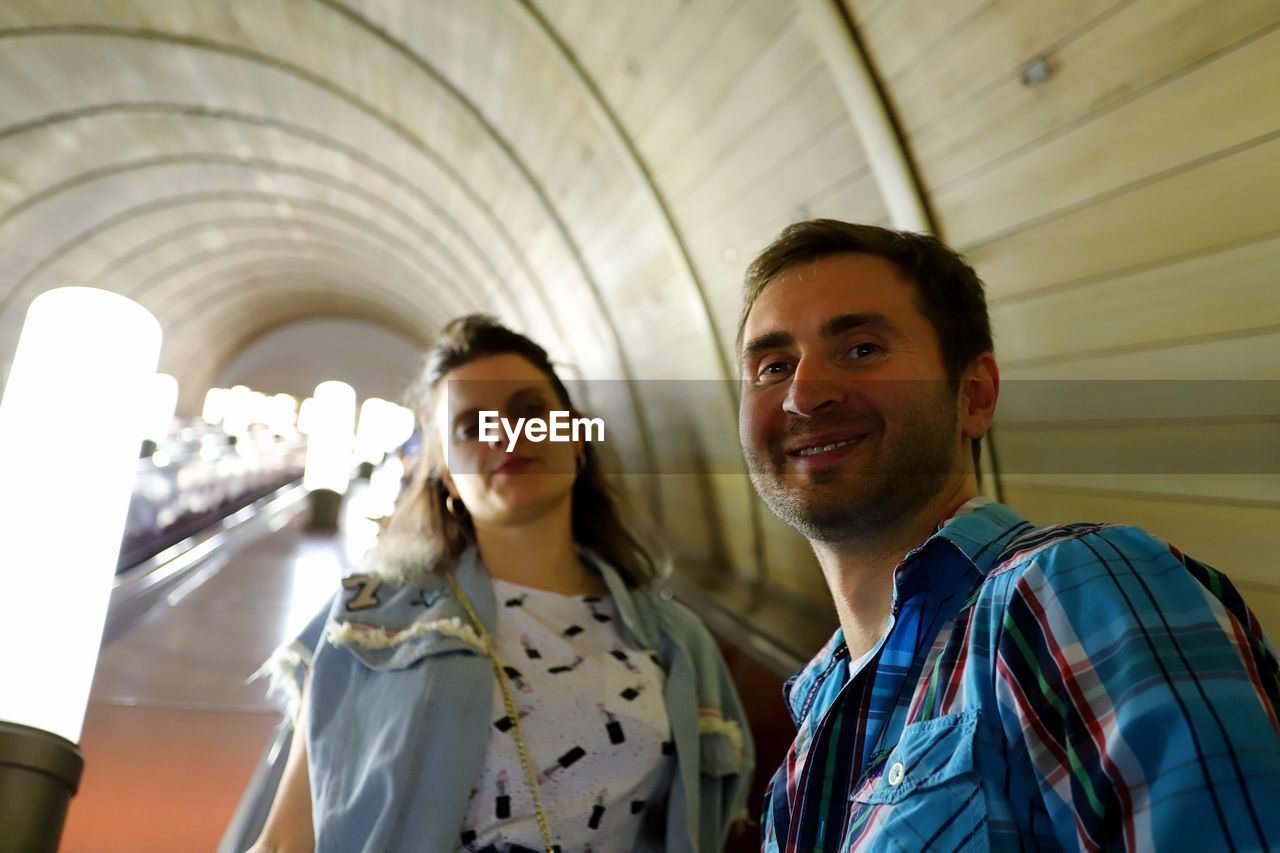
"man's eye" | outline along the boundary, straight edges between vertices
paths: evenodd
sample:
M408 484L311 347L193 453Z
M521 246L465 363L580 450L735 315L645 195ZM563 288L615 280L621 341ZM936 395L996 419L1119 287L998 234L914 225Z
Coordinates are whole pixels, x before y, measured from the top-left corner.
M872 343L860 343L853 346L848 350L848 354L856 359L863 359L878 354L884 350L880 345Z
M782 361L774 361L762 365L758 368L757 381L764 382L774 381L782 377L786 376L791 366L786 362Z

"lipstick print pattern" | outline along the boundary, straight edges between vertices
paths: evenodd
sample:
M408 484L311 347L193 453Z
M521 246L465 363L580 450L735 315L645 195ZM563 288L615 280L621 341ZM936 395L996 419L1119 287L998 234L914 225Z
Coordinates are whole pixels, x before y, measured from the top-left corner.
M544 769L538 778L539 784L544 784L550 780L552 776L564 768L570 767L586 755L586 751L581 746L575 746L559 757L555 764Z
M547 813L557 847L569 851L617 849L616 839L637 839L642 835L647 804L665 801L675 765L669 746L670 731L663 694L664 675L653 650L632 645L610 596L562 596L494 580L495 598L499 603L493 645L517 704L516 711L535 772L538 795ZM494 680L492 731L462 829L466 832L461 848L478 852L543 850L526 777L511 733L514 727Z
M610 743L616 745L624 743L626 739L621 723L617 719L616 715L611 712L602 704L597 704L597 708L601 714L605 721L605 727L608 734Z
M633 701L640 696L644 692L645 686L643 683L638 683L625 689L619 693L620 697L629 702Z
M510 797L507 793L507 786L508 778L507 771L499 771L496 781L497 791L497 796L495 800L495 809L494 814L496 819L500 820L504 820L510 817Z
M607 790L602 790L597 796L588 821L588 828L594 830L599 829L601 821L604 816L606 809L605 802L607 795Z
M520 671L511 666L504 665L503 670L511 684L522 693L528 694L532 692L532 688L524 679Z
M515 726L512 720L509 716L504 715L498 719L493 724L494 728L500 732L507 733ZM529 709L517 709L517 716L521 721L530 714Z
M610 655L616 660L623 664L627 671L633 674L640 674L641 671L637 665L633 663L630 657L622 647L620 643L614 643L610 650Z
M573 661L566 665L562 665L549 668L548 672L555 675L572 672L586 661L581 655L575 657Z
M600 623L607 623L612 621L612 616L605 610L598 606L602 600L598 597L587 597L582 600L587 604L593 620Z

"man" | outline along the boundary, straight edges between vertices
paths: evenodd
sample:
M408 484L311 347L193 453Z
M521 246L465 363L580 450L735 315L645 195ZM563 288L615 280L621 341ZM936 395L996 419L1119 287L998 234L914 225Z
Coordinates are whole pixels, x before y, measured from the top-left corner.
M1135 528L1092 523L1038 529L1010 509L978 496L979 442L994 418L999 382L982 284L961 258L933 238L820 219L791 226L748 270L738 343L743 382L739 433L755 488L772 510L809 539L832 592L841 628L784 691L799 733L765 795L764 850L1112 848L1199 850L1280 850L1280 663L1254 618L1226 578Z

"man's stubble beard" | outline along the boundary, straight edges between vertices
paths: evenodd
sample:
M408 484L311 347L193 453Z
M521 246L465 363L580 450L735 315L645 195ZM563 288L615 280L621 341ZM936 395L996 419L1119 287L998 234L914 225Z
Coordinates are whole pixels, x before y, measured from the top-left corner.
M754 488L772 512L811 541L852 546L873 546L915 521L917 515L934 501L956 470L955 448L957 417L954 394L943 392L912 414L902 418L903 428L890 437L880 420L877 429L862 440L876 442L870 458L852 475L841 475L838 469L807 474L784 474L788 457L781 450L781 439L766 453L747 452L747 466Z

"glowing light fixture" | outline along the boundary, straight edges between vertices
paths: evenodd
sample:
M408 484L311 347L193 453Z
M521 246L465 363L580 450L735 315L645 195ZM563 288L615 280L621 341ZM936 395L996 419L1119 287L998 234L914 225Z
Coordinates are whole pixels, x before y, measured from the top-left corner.
M312 409L314 401L312 397L308 397L303 400L299 406L297 419L296 423L297 429L300 433L309 434L312 414Z
M304 475L304 487L311 491L325 489L341 495L347 491L351 472L356 400L354 389L345 383L327 380L316 387L308 415L309 436L306 467Z
M202 420L211 425L217 425L221 423L223 418L226 389L214 387L208 390L206 394L202 411Z
M43 292L30 304L0 407L0 467L6 484L0 495L0 586L10 590L38 588L57 592L56 624L51 623L48 607L12 607L0 623L0 787L0 837L17 849L46 849L37 843L52 833L55 847L68 799L78 783L82 762L73 743L79 739L99 647L143 431L139 417L118 417L118 413L145 411L151 395L161 339L160 325L145 309L117 293L71 286ZM75 536L67 536L67 489L74 493Z
M267 425L273 433L283 436L289 436L296 432L298 401L289 394L279 393L270 398Z
M414 426L414 417L411 411L388 401L378 398L369 398L361 405L359 423L356 434L356 461L376 464L381 461L384 455L405 442L411 436Z
M222 401L222 422L224 431L230 435L239 435L247 432L253 417L254 399L253 392L245 385L236 385L226 391Z
M175 414L179 388L176 378L165 373L156 373L152 379L149 405L146 410L146 419L143 425L143 437L159 444L167 437Z
M355 456L357 461L365 463L375 464L380 461L383 451L381 445L382 414L384 405L388 405L386 401L379 398L368 398L360 406L355 438Z

